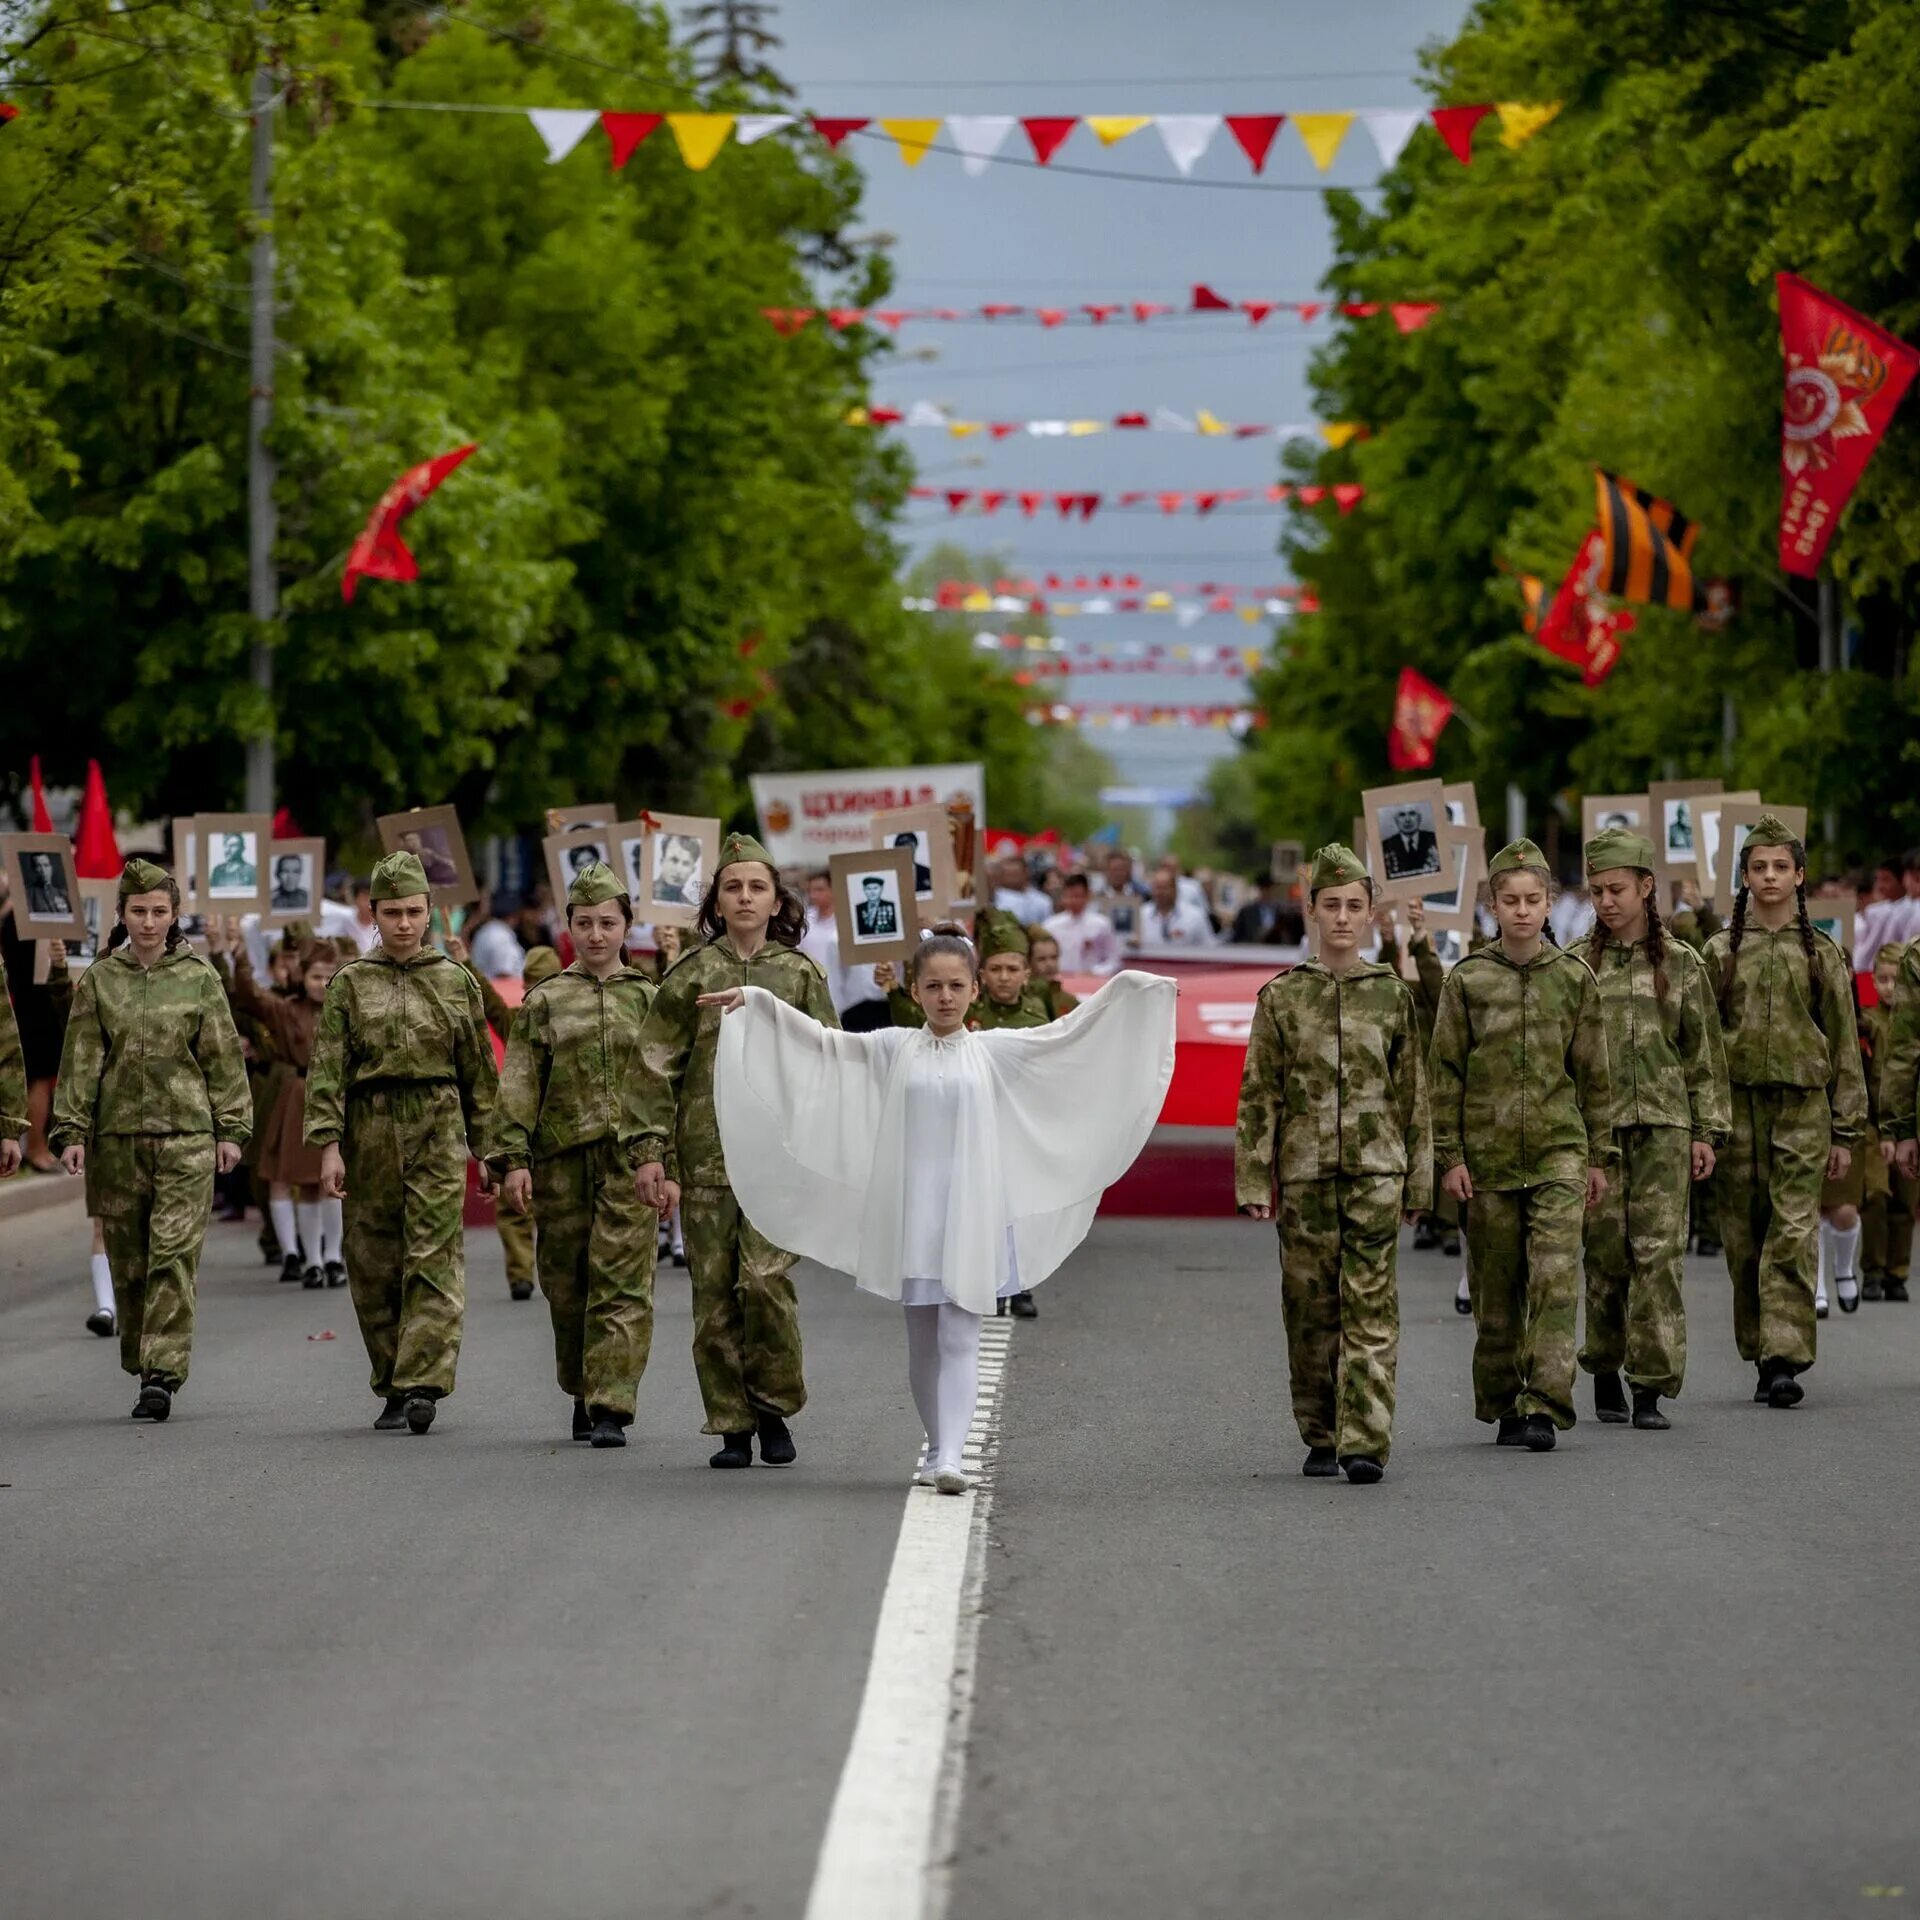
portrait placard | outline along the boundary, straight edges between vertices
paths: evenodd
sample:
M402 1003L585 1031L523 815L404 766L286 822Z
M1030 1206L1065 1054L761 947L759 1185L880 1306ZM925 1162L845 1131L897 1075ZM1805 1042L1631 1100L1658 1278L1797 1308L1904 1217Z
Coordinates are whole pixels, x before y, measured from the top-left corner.
M1840 946L1851 962L1854 950L1857 903L1854 894L1809 895L1807 903L1809 920L1815 929L1826 934Z
M1693 880L1697 878L1697 832L1693 809L1700 796L1718 793L1720 784L1708 779L1651 783L1648 793L1649 835L1662 866L1661 878L1668 881Z
M52 833L0 833L0 856L8 876L16 932L21 941L84 941L87 931L72 844L66 836Z
M1454 782L1443 785L1447 821L1455 827L1479 827L1481 823L1478 808L1476 790L1472 782Z
M1736 792L1716 792L1696 797L1693 803L1696 848L1694 876L1704 899L1712 900L1717 893L1718 857L1721 815L1726 806L1743 801L1759 801L1758 791Z
M650 827L635 863L626 870L628 878L635 883L634 910L636 922L691 928L696 924L702 902L717 870L720 846L719 818L648 814L646 824Z
M320 837L270 841L268 848L268 902L260 921L263 930L280 931L303 921L318 931L317 922L325 875L325 843Z
M175 816L171 823L172 869L181 896L180 911L183 917L196 916L201 910L198 881L199 862L198 858L199 842L197 822L194 816Z
M583 804L546 809L546 817L549 834L561 834L582 830L608 831L618 822L618 809L612 802Z
M872 845L877 849L896 848L909 854L913 867L913 895L918 923L932 925L947 918L955 892L950 828L946 808L939 805L880 811L872 817Z
M913 851L905 846L879 850L831 855L829 865L842 965L851 967L883 963L905 964L919 946L918 916L915 905L916 863Z
M596 863L608 865L617 873L622 871L616 864L618 846L610 826L606 831L573 830L551 833L542 842L548 885L557 912L564 920L568 890L579 874Z
M1370 876L1377 878L1378 871L1373 850L1369 843L1365 820L1357 815L1353 821L1349 847L1358 855ZM1310 872L1305 872L1302 878L1303 890L1310 879Z
M1300 881L1305 860L1305 844L1296 840L1282 840L1271 843L1269 873L1274 883L1291 888Z
M1739 861L1749 833L1763 815L1774 815L1804 847L1807 832L1808 808L1729 798L1718 813L1716 825L1716 853L1723 847L1727 857L1716 860L1716 874L1712 897L1715 910L1723 916L1731 913L1739 882Z
M1362 800L1369 869L1375 880L1377 898L1388 900L1423 898L1438 885L1445 887L1452 877L1443 849L1442 834L1449 830L1442 782L1431 780L1363 791Z
M1582 802L1582 847L1603 831L1617 828L1644 835L1654 843L1656 860L1661 857L1661 837L1651 830L1650 823L1653 817L1649 795L1643 793L1624 795L1585 795Z
M193 823L199 866L196 903L201 914L229 917L264 911L269 893L268 850L272 839L270 814L223 813L197 815Z
M1486 874L1485 829L1477 825L1445 828L1442 834L1442 850L1452 882L1442 890L1420 896L1427 930L1436 935L1449 930L1467 939L1473 932L1478 890Z
M427 878L431 905L441 908L470 905L479 895L456 808L443 804L380 817L376 821L385 852L412 852L420 859Z

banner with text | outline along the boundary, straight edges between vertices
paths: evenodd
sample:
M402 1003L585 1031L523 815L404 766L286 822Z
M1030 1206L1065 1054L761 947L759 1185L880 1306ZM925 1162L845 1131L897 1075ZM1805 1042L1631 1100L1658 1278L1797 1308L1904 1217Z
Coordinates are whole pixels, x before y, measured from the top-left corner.
M973 763L914 768L868 769L752 775L750 784L763 842L779 865L824 865L832 853L864 849L871 844L871 823L876 814L912 807L971 800L975 822L986 822L983 765Z

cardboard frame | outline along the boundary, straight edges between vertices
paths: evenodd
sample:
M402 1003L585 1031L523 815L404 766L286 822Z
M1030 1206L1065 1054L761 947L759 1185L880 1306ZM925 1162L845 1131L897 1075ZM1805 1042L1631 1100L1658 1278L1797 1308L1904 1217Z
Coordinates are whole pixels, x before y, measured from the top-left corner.
M842 966L852 967L889 963L902 968L918 948L920 937L914 909L916 860L908 849L892 847L829 856L829 872L834 895L836 927ZM864 900L863 880L877 875L890 877L899 930L894 936L860 936L856 917L857 904Z
M198 915L200 906L197 872L199 843L196 817L190 816L175 816L170 824L171 866L181 897L180 911L183 918Z
M1482 824L1477 803L1477 792L1472 782L1444 783L1442 791L1446 804L1448 823L1456 827L1480 828ZM1459 819L1454 817L1456 808L1459 812Z
M1654 844L1657 861L1663 856L1662 834L1651 831L1653 813L1650 794L1642 792L1633 794L1583 796L1581 839L1583 861L1585 846L1601 832L1600 817L1604 814L1638 811L1638 823L1632 830L1641 833Z
M1659 878L1666 882L1693 881L1698 879L1697 853L1699 838L1698 827L1691 804L1701 796L1721 792L1720 784L1711 780L1683 780L1651 783L1648 789L1649 833L1660 865ZM1677 856L1669 845L1667 809L1670 804L1682 800L1689 802L1689 826L1690 846Z
M1449 828L1442 835L1442 852L1453 864L1452 869L1459 877L1459 884L1440 894L1421 896L1424 920L1429 933L1453 932L1466 941L1474 931L1479 888L1486 878L1486 828L1476 825ZM1452 908L1434 906L1435 899L1453 898L1456 903Z
M548 887L553 899L556 913L565 923L567 893L575 871L570 855L582 849L589 850L619 873L620 849L610 831L577 829L553 833L543 838L542 849Z
M199 863L197 878L198 911L203 915L225 918L265 913L270 892L268 856L272 841L272 816L266 813L196 814L193 823ZM240 892L229 882L216 893L213 874L224 867L224 840L231 837L252 840L254 846L253 883L250 891Z
M85 940L86 926L74 846L67 836L58 833L0 833L0 860L4 860L11 893L10 904L18 939L37 943ZM36 916L30 913L25 861L31 856L50 856L56 863L55 881L68 910L65 915Z
M1727 806L1747 801L1759 802L1760 795L1754 790L1731 792L1718 791L1700 798L1694 805L1696 848L1694 877L1703 900L1711 902L1717 895L1718 852L1721 818Z
M303 922L313 927L316 933L326 877L325 841L315 836L269 842L267 867L267 903L259 921L263 931L281 931ZM272 907L274 869L280 858L295 856L312 862L310 904L305 910L277 912Z
M546 818L550 836L584 830L605 833L618 823L619 810L616 804L610 801L606 803L593 803L546 809Z
M480 895L457 811L452 805L437 805L379 817L376 822L384 853L412 850L403 844L403 835L437 833L444 836L443 858L451 865L455 877L451 883L437 882L433 869L428 872L430 905L437 908L465 907L476 902Z
M1447 856L1447 835L1452 831L1447 814L1443 784L1437 779L1364 790L1361 799L1369 870L1374 877L1376 901L1423 899L1438 879L1445 884L1453 872ZM1388 873L1379 814L1405 807L1426 808L1436 837L1435 855L1440 864L1434 872L1391 877Z
M1853 893L1839 894L1808 895L1807 904L1809 919L1818 930L1829 932L1847 955L1850 965L1853 959L1858 907Z
M926 835L930 884L928 893L914 893L919 923L930 926L948 918L955 891L949 818L945 805L930 805L879 812L872 817L873 849L890 850L894 835L907 832Z
M1764 814L1773 814L1805 845L1808 826L1808 809L1804 807L1729 799L1719 812L1719 848L1733 848L1732 857L1717 861L1717 873L1712 896L1715 911L1723 916L1731 913L1737 888L1737 854L1744 845L1745 835Z
M76 884L83 917L88 902L97 903L98 942L93 953L86 953L84 936L80 941L67 940L69 976L79 974L100 957L117 916L118 880L80 878ZM32 948L34 963L33 983L46 986L50 977L52 939L34 941Z
M646 828L642 854L642 891L633 898L635 923L659 926L694 927L698 920L701 901L717 872L721 840L721 823L717 817L704 817L648 814L639 824ZM700 862L693 880L691 905L652 898L660 843L666 838L694 838L700 845Z
M1269 875L1274 884L1291 887L1301 884L1306 864L1306 850L1303 842L1295 840L1277 840L1270 844Z

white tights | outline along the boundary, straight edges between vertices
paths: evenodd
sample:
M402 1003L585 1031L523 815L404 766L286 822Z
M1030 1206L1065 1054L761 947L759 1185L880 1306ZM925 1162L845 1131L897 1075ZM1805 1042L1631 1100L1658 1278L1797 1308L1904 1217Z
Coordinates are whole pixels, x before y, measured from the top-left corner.
M928 1438L928 1466L960 1468L977 1397L981 1316L951 1304L906 1307L910 1388Z

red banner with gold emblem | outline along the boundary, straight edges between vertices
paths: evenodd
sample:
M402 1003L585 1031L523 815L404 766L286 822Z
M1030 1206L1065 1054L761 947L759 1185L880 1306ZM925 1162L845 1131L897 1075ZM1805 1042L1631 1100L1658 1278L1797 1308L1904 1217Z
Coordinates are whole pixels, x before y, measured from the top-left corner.
M1780 561L1784 572L1810 577L1816 573L1837 520L1920 364L1919 352L1791 273L1777 274L1785 375L1782 444L1783 500L1779 532Z
M1437 741L1453 715L1453 704L1445 692L1410 667L1402 667L1397 687L1393 718L1388 744L1389 765L1396 771L1425 769L1434 763Z

